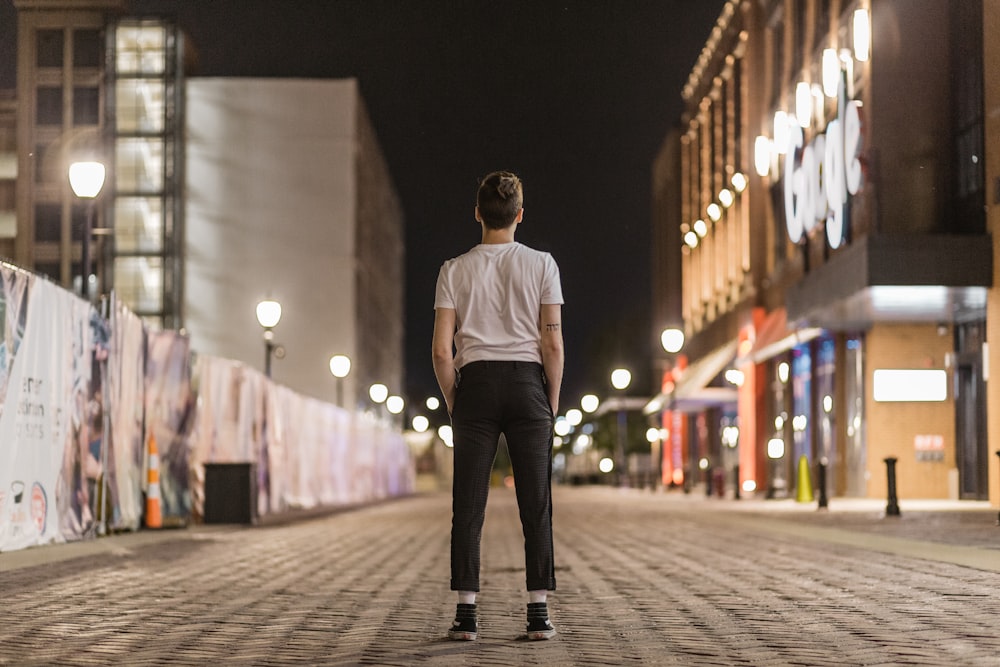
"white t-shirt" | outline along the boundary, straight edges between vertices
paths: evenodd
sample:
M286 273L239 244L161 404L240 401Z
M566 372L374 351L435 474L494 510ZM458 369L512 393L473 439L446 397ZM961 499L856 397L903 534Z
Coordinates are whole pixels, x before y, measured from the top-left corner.
M450 308L456 310L455 367L459 368L473 361L525 361L542 362L540 343L539 319L542 304L563 304L558 265L549 253L535 250L517 242L502 244L479 244L466 253L445 262L440 270L436 288L435 308Z

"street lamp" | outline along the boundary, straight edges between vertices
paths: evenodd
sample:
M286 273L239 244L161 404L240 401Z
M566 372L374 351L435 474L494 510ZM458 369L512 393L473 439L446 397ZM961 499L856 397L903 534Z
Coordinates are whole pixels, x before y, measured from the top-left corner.
M405 406L405 402L402 397L395 395L389 395L386 400L386 407L389 412L394 415L400 414L403 410Z
M351 367L351 359L345 355L338 354L331 357L329 363L329 367L332 375L336 378L337 386L337 405L343 408L343 379L349 374Z
M271 375L271 362L272 356L283 357L280 346L276 346L273 340L273 329L280 320L282 312L280 303L273 300L263 300L256 305L256 316L259 324L264 330L265 354L265 374L269 379Z
M81 241L81 295L86 299L90 299L90 245L94 224L94 211L96 203L96 199L102 190L106 174L105 166L101 162L93 161L81 161L70 164L68 175L71 188L76 196L81 199L88 200L85 224Z
M591 394L586 394L581 399L581 408L589 414L595 412L599 406L600 402L599 398L595 395Z
M621 486L627 486L627 468L625 454L625 439L627 428L626 414L624 406L624 399L620 398L618 411L617 438L618 460L619 478ZM623 391L627 389L631 382L632 377L630 371L624 368L616 368L611 375L611 382L613 387L619 391Z
M666 328L661 333L660 339L662 347L667 353L674 354L680 351L683 347L685 339L683 331L677 328Z
M388 399L388 389L383 383L373 383L369 389L369 398L375 403L381 405Z
M373 383L369 388L368 392L370 400L377 405L377 410L376 417L380 419L383 417L382 408L389 396L388 388L383 383Z

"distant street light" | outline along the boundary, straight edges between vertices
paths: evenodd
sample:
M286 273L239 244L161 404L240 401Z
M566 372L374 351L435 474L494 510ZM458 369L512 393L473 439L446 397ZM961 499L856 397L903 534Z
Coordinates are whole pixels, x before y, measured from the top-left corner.
M433 396L431 396L426 399L425 404L428 409L432 411L437 410L440 406L440 402L438 398Z
M591 394L586 394L581 399L581 408L588 413L592 413L596 411L599 406L600 402L599 398L595 395Z
M403 410L405 406L404 398L396 395L387 396L386 403L386 407L389 412L394 415L400 414Z
M338 354L331 357L329 363L331 374L336 378L337 390L337 405L343 408L343 380L349 373L351 369L351 359L345 355Z
M685 339L683 331L677 328L666 328L661 333L661 344L664 350L670 354L674 354L680 351L683 347Z
M631 382L631 373L629 370L622 368L618 368L613 371L611 375L611 382L613 387L618 390L623 390L627 389Z
M265 354L265 374L269 379L271 375L271 362L272 356L283 357L283 349L280 345L276 345L273 340L273 329L281 319L282 310L279 302L272 300L263 300L256 305L256 316L259 324L264 330Z
M381 405L388 399L388 389L383 383L373 383L369 389L369 398L375 403Z
M96 200L102 189L105 181L106 171L104 164L96 161L83 161L72 163L69 168L68 175L71 187L75 195L79 198L87 201L85 224L81 241L81 295L86 299L90 299L91 254L90 249L94 226L94 216Z
M618 409L617 438L619 480L621 486L627 486L627 470L625 448L625 441L627 430L627 418L624 406L624 400L620 400ZM611 382L613 387L622 392L627 389L631 382L632 377L630 371L624 368L616 368L611 375Z

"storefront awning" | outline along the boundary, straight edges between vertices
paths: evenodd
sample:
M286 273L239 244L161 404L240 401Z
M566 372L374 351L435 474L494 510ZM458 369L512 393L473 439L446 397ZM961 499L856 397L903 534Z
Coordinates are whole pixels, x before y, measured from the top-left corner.
M748 353L739 359L739 363L761 363L796 346L801 343L807 342L823 334L823 329L817 328L789 329L787 325L787 313L785 308L781 307L766 316L756 335L752 348Z
M716 377L734 360L738 342L734 340L716 349L688 366L676 384L672 392L659 394L648 402L643 410L645 414L651 414L663 409L670 409L686 412L696 412L709 407L736 403L738 392L734 387L708 387L709 383Z

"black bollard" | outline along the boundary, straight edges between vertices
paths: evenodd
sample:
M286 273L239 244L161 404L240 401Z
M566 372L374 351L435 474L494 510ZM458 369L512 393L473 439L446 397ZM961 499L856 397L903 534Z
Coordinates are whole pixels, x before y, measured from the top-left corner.
M740 469L738 464L733 467L734 489L734 500L739 500L741 496L740 495Z
M819 460L818 469L817 480L819 488L818 509L828 509L828 502L826 486L827 459L824 457Z
M886 509L886 516L900 516L900 510L898 503L896 492L896 484L895 465L898 459L894 457L888 457L884 459L887 467L888 497L888 503Z

